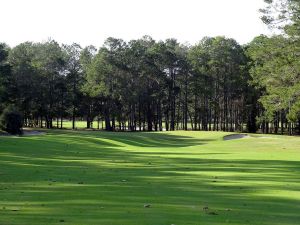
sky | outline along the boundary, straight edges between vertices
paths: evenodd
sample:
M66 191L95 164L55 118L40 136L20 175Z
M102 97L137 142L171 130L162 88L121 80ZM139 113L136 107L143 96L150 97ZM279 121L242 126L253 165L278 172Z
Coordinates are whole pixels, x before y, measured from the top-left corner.
M83 46L92 45L100 47L108 37L122 38L126 41L140 38L145 35L149 35L158 40L164 40L168 38L175 38L182 43L195 44L206 36L216 36L220 35L235 39L242 44L248 43L257 35L270 33L266 25L261 22L258 10L264 6L263 0L0 0L0 19L1 23L0 30L0 42L4 42L13 47L20 43L27 41L41 42L50 38L64 44L78 43Z

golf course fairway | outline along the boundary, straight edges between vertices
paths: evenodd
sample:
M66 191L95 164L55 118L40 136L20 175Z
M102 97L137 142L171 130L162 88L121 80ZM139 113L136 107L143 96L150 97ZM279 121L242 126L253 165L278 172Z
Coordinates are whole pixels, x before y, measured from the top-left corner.
M66 131L52 130L43 135L23 137L4 136L0 138L0 225L50 225L54 224L77 225L218 225L226 224L241 225L295 225L300 223L300 137L295 137L268 135L256 135L241 139L224 141L223 137L231 133L213 132L172 132L146 133L83 131Z

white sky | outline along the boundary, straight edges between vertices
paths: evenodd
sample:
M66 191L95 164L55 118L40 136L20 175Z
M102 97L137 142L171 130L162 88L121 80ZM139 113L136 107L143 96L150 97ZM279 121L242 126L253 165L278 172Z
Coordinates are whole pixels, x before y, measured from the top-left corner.
M222 35L233 38L242 44L249 42L256 36L263 33L268 34L268 29L259 19L260 15L258 9L264 6L263 0L0 0L0 42L5 42L12 47L24 41L43 41L51 38L61 43L69 44L76 42L84 46L92 44L97 47L101 46L106 38L110 36L127 40L140 38L144 35L149 35L158 40L169 38L176 38L181 42L195 43L205 36L213 36Z

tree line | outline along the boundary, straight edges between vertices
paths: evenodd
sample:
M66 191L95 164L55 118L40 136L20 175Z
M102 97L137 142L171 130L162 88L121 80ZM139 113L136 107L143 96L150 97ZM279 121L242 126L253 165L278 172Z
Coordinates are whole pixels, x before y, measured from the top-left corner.
M176 39L168 39L164 41L156 41L149 36L127 42L121 39L108 38L100 49L90 46L83 48L79 44L61 45L53 40L40 43L26 42L10 48L5 44L0 44L0 111L13 104L23 114L24 126L54 128L63 128L63 120L70 119L74 130L78 118L86 120L86 128L103 128L109 131L141 131L184 130L239 131L272 133L299 133L300 115L300 65L298 61L299 52L299 24L298 20L300 9L298 2L289 0L277 2L268 0L268 7L263 10L265 22L282 30L282 34L269 37L262 35L257 37L247 45L241 45L233 39L222 37L205 37L198 43L192 46L179 43ZM98 121L97 125L92 123Z

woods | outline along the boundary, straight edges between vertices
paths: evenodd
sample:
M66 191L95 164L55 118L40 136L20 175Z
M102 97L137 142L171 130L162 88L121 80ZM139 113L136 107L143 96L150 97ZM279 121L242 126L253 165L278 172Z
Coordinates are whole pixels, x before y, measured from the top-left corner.
M282 34L270 37L262 35L255 38L251 43L242 46L233 39L222 37L205 37L193 46L182 44L175 39L168 39L164 41L157 41L148 36L127 42L121 39L108 38L102 47L98 50L93 46L82 48L79 44L61 45L52 39L41 43L26 42L11 48L4 44L0 44L0 82L1 112L7 107L13 106L18 108L24 119L24 125L30 127L63 128L63 120L72 120L72 128L76 129L76 119L85 120L88 128L103 128L109 131L154 131L191 130L235 131L292 134L299 133L300 115L300 86L299 77L300 67L298 57L300 52L299 33L299 5L297 1L285 0L287 1L266 1L270 5L263 11L265 22L282 30Z

